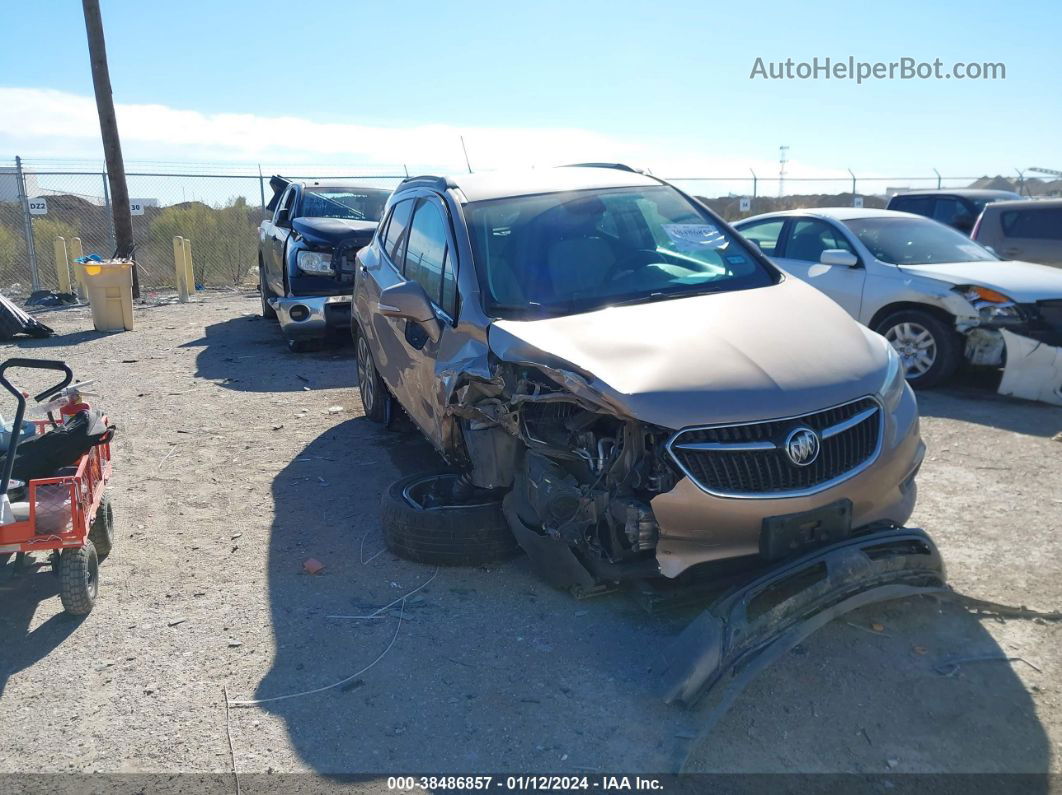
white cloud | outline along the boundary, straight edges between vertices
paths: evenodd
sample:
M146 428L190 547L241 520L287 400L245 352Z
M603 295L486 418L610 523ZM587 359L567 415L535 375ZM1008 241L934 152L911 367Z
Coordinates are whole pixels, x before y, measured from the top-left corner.
M680 150L668 141L625 138L582 128L462 127L437 123L396 127L340 123L325 123L289 116L267 116L238 113L205 113L157 104L117 104L117 111L124 155L128 161L147 160L236 163L357 165L380 172L406 165L412 170L464 171L460 137L464 135L473 167L480 170L586 161L627 162L665 176L691 175L747 178L751 167L765 180L777 175L778 162L736 160L725 155L727 140L716 141L719 153ZM0 146L7 156L81 158L102 158L94 98L46 89L0 87ZM818 169L791 160L787 171L791 177L848 177L843 171Z

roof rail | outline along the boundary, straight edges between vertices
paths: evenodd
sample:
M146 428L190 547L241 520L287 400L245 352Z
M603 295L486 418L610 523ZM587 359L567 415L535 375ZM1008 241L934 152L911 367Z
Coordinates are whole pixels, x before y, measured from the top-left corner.
M588 162L586 163L581 163L567 164L561 167L604 168L624 171L634 173L644 174L646 172L621 163Z

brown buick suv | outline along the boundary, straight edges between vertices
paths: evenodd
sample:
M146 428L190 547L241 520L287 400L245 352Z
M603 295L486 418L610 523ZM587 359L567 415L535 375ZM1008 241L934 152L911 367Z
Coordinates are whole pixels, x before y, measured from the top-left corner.
M384 497L384 529L390 549L409 558L438 563L478 562L524 549L537 572L559 586L589 589L602 582L661 575L672 579L698 564L735 558L782 561L868 534L899 532L916 503L915 477L924 455L916 403L893 347L820 292L781 271L709 209L671 184L625 167L593 164L523 172L409 178L394 191L373 241L358 252L352 312L360 393L367 417L386 424L402 409L450 465L450 473L404 477Z

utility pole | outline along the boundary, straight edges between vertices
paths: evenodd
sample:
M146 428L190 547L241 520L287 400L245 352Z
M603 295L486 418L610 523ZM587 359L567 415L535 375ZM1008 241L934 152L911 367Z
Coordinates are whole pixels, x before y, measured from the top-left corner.
M99 0L82 0L87 36L92 76L110 189L111 205L116 247L115 255L120 258L132 258L134 246L128 189L114 107ZM134 298L140 298L138 274L135 264L132 270Z

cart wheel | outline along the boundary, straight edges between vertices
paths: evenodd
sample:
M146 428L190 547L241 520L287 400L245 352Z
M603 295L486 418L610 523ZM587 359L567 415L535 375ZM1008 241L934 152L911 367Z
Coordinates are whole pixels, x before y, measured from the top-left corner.
M65 610L72 615L85 615L92 611L98 592L98 559L96 549L90 540L82 548L66 548L61 554L60 561L61 601Z
M114 539L114 524L112 504L109 495L105 494L102 498L95 517L90 528L88 537L95 547L100 561L105 560L111 551Z

